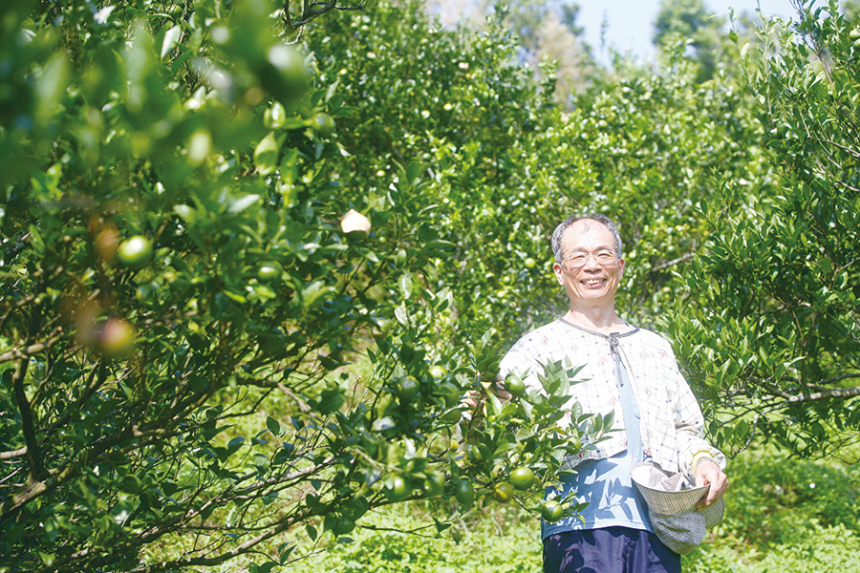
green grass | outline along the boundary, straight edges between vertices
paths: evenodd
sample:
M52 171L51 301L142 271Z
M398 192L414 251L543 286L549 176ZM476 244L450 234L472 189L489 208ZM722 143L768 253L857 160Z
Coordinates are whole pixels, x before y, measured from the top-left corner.
M325 571L344 573L452 573L456 572L479 573L528 573L541 571L539 524L526 514L511 507L494 506L484 512L464 517L447 530L438 535L425 505L416 503L393 508L367 516L362 522L365 527L359 527L350 536L354 541L350 543L334 543L328 552L302 562L292 570L297 573ZM401 532L429 526L420 533L412 534ZM382 531L367 529L368 526L389 529Z
M729 467L731 486L727 496L726 516L710 541L683 559L687 573L754 573L854 571L860 567L860 464L789 459L763 448L740 456Z
M726 534L684 558L684 573L812 573L847 572L860 570L860 534L841 525L824 527L814 518L799 526L795 532L796 541L756 547L747 545L743 552L735 548L739 545L746 545L744 540Z
M683 559L685 573L798 573L846 572L860 569L860 464L787 459L766 449L744 453L729 466L731 487L727 496L727 517L709 536L708 542ZM293 572L371 573L536 572L541 571L541 548L538 523L515 507L492 504L484 510L464 517L451 528L437 535L427 504L412 503L369 514L347 540L323 539L329 546L328 551L294 564ZM424 527L419 533L402 533Z

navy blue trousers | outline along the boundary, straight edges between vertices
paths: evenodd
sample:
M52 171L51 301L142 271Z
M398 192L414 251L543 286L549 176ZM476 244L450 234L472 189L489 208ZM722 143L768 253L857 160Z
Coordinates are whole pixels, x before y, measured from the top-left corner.
M662 543L652 532L617 526L599 529L564 532L547 537L544 541L543 556L543 565L544 573L681 573L681 558Z

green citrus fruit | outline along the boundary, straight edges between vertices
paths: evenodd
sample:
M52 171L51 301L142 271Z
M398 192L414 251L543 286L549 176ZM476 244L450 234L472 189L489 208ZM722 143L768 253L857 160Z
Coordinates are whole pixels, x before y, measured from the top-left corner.
M475 492L474 491L474 487L471 482L465 479L460 479L455 484L454 489L455 497L461 504L466 505L470 504L474 499Z
M508 503L514 498L514 488L509 482L500 482L494 487L493 498L500 503Z
M333 528L333 532L338 536L347 534L351 532L355 529L355 522L345 517L341 517L337 519Z
M531 269L535 267L537 263L536 262L534 258L529 257L525 259L524 263L526 267L526 268Z
M408 402L415 398L420 389L419 383L412 376L405 376L399 379L397 391L401 401Z
M117 250L117 255L121 263L133 269L139 269L146 265L149 261L152 255L152 246L150 241L145 237L141 235L136 235L127 239L120 244Z
M430 370L431 375L435 378L441 378L447 374L447 370L443 366L439 365L434 365Z
M392 480L390 487L387 492L387 495L390 500L395 502L404 500L411 494L411 488L404 478L400 476L395 476Z
M446 407L451 408L458 404L460 400L460 391L455 385L446 382L438 385L434 391L433 394L442 398Z
M451 424L456 423L460 421L462 417L462 411L457 408L452 408L444 413L442 416L442 420Z
M553 499L544 502L541 508L541 517L546 521L550 523L556 522L563 517L564 511L563 506Z
M424 495L429 498L438 496L442 494L444 490L445 482L444 476L440 473L436 472L428 472L423 484Z
M535 478L534 473L530 468L524 467L520 467L511 472L510 477L510 482L517 490L528 490L534 483Z
M469 444L466 448L467 454L470 460L474 462L478 462L482 460L483 456L480 450L477 446L473 444Z
M375 320L374 337L378 338L387 336L391 330L391 321L385 318L376 318Z
M313 118L313 128L321 137L329 137L334 133L336 125L334 119L328 113L317 113Z
M143 485L141 481L137 476L133 475L126 475L122 480L120 484L120 489L125 492L136 495L140 494L143 488Z
M524 395L526 391L526 386L524 382L521 378L512 376L505 383L505 388L512 396L516 397L520 397Z

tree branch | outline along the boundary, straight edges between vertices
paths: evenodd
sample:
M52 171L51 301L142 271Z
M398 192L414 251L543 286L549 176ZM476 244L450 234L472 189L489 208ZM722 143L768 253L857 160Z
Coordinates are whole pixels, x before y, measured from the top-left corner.
M831 378L819 381L816 385L822 386L840 381L846 379L856 378L860 378L860 373L856 373L854 374L846 374Z
M4 460L17 458L27 454L28 448L24 447L19 449L5 452L0 452L0 460Z
M54 345L61 337L63 330L62 326L57 326L49 336L48 340L23 347L17 347L0 354L0 363L7 362L16 359L26 359L40 353Z
M678 258L652 268L651 271L652 272L660 271L676 265L683 262L690 260L695 257L696 253L687 253L682 256Z
M850 155L855 158L860 159L860 153L848 147L831 140L817 136L815 136L819 142L826 143L834 146Z
M802 394L788 398L787 403L797 403L814 401L835 398L848 398L858 396L860 396L860 387L853 387L855 388L843 389L835 389L807 394Z
M289 529L296 523L300 523L313 515L313 511L307 510L299 514L294 514L270 530L244 542L237 547L225 553L211 557L193 557L166 562L157 563L152 565L146 565L130 571L130 573L158 573L190 566L210 566L217 565L243 554L251 552L253 547Z
M284 22L288 31L294 31L301 28L314 19L325 13L335 9L342 11L364 11L368 0L360 0L358 4L353 6L337 6L338 0L331 0L312 2L309 0L304 0L301 14L295 22L289 14L290 0L285 0L284 5Z
M26 452L29 463L28 488L40 480L42 473L42 465L39 446L36 436L34 419L32 411L24 389L24 381L28 368L29 360L21 357L13 377L13 390L21 417L21 427L27 447Z

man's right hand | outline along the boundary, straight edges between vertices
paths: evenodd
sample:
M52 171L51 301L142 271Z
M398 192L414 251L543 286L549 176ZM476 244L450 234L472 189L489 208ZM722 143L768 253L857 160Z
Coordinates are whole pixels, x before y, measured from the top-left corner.
M491 393L501 400L502 402L506 402L512 398L512 394L505 389L501 380L500 380L495 383L487 385L486 388L487 392ZM471 408L474 408L477 404L480 398L480 394L475 390L467 392L464 402Z
M700 487L707 484L711 485L707 498L702 500L696 508L701 509L712 504L723 495L728 488L728 480L726 475L721 469L717 463L709 459L706 459L699 462L696 469L696 486Z
M492 393L498 398L504 402L509 400L513 397L511 393L506 390L504 386L504 381L498 379L495 384L488 386L487 390Z

